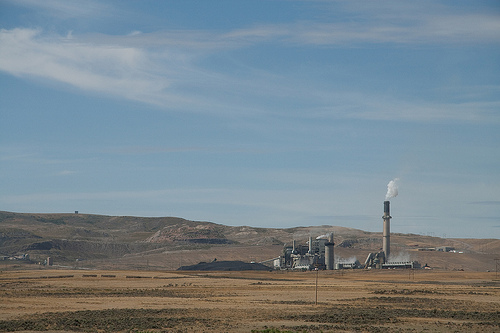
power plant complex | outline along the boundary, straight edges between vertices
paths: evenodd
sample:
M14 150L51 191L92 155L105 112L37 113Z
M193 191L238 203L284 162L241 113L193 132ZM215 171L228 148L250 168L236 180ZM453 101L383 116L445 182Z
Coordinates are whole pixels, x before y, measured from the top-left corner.
M420 268L420 264L416 261L390 261L390 221L392 218L390 214L390 200L384 200L383 227L382 251L368 254L364 264L355 259L349 261L345 260L334 261L334 246L333 233L316 237L317 238L309 237L307 245L297 244L295 239L291 245L285 245L282 253L280 257L274 259L274 269L281 269L304 270L320 269L327 270L339 269L376 268L382 269L405 268Z
M297 245L295 241L293 241L292 246L285 246L282 255L278 258L274 260L274 267L280 269L298 269L307 270L316 268L330 270L334 269L334 250L333 233L327 234L329 235L320 236L313 240L313 237L309 237L307 246L301 245Z

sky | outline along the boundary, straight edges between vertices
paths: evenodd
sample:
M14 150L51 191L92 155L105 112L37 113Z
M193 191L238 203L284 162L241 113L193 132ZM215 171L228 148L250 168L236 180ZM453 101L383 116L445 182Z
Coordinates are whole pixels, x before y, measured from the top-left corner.
M500 238L500 3L496 1L344 1L254 0L250 1L0 0L0 210L30 213L82 213L127 216L173 216L228 225L279 228L330 225L382 232L383 205L389 181L397 178L398 196L391 198L391 231L451 238Z

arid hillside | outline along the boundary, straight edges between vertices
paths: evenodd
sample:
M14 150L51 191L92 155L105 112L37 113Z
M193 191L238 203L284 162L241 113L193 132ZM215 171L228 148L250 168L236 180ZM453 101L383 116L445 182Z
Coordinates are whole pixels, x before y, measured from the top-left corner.
M379 251L382 245L382 234L338 226L316 226L276 229L245 226L233 227L209 222L191 221L174 217L160 217L156 218L78 214L40 214L0 212L0 254L5 263L22 265L43 263L50 256L55 266L65 266L81 268L174 270L181 266L216 260L237 260L247 262L263 262L279 256L285 244L290 244L293 240L304 245L309 237L315 237L334 232L335 256L338 260L356 258L362 263L370 252ZM391 253L401 256L402 260L416 260L433 268L449 270L496 271L496 258L500 258L500 239L450 239L410 234L391 234ZM436 247L454 248L454 252L430 251Z

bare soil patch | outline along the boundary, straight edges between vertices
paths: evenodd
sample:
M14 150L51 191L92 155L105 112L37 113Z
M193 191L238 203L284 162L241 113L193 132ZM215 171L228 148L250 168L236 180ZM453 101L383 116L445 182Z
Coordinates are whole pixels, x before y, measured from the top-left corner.
M0 273L0 332L37 332L41 331L76 332L424 332L500 332L500 282L494 273L435 271L374 271L262 272L132 271L24 270L20 271L4 271ZM319 280L316 300L316 276Z

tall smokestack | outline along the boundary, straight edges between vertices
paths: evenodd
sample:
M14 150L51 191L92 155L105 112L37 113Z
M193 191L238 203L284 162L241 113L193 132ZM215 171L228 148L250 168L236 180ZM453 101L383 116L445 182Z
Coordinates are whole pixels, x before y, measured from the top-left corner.
M390 253L390 219L392 218L390 215L390 201L384 201L384 214L382 218L383 218L383 250L385 258L385 262L388 262L389 257Z
M311 237L309 237L309 249L308 253L311 254L313 254L313 238Z
M328 240L325 244L325 262L326 270L333 270L334 268L334 250L333 233L328 234Z

